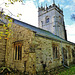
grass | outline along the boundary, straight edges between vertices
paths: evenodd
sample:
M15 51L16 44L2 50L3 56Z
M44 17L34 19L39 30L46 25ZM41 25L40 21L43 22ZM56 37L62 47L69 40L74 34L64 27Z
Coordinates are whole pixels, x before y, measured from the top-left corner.
M58 67L52 70L51 72L51 69L49 73L48 71L46 72L42 72L35 74L38 75L75 75L75 64L71 64L69 67L69 69L62 66L63 67ZM0 69L4 69L6 67L3 67ZM14 75L19 75L18 73ZM24 75L25 74L20 74L20 75ZM12 73L11 75L13 75ZM29 75L29 74L28 73L28 75Z
M75 75L75 64L71 64L69 67L69 69L64 67L60 68L62 69L58 68L57 68L53 71L49 73L47 72L44 74L44 72L43 72L39 74L36 75L74 75Z
M64 68L62 72L59 71L59 74L56 75L75 75L75 65L73 64L74 65L70 65L69 69L65 68Z

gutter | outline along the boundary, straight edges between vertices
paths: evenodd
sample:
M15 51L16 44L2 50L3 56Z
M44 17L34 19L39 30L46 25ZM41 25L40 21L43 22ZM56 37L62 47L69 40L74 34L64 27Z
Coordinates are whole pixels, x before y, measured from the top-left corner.
M64 64L64 57L62 45L62 41L61 40L61 44L62 54L63 59L62 63L64 67L69 68L68 66Z
M49 36L36 32L35 36L39 36L50 39L61 42L62 40L63 43L72 44L70 45L74 44L75 44L75 43L73 43L69 41L67 41L59 37L59 40L58 38L54 38L55 34L54 36ZM57 35L57 37L58 37L58 36Z

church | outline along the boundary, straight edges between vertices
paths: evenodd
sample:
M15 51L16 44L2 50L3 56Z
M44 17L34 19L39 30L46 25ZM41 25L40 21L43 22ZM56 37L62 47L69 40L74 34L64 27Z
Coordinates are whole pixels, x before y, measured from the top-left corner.
M75 59L75 43L71 42L67 40L67 34L66 32L64 19L63 10L53 2L53 4L48 7L44 8L43 6L39 7L38 8L38 27L33 26L29 24L25 23L21 21L10 17L6 17L6 15L2 15L3 11L4 10L0 9L0 41L0 67L6 66L7 67L11 68L15 70L18 70L22 72L28 72L34 74L37 72L43 71L44 69L48 71L50 71L50 69L60 66L69 66L69 64L74 63Z

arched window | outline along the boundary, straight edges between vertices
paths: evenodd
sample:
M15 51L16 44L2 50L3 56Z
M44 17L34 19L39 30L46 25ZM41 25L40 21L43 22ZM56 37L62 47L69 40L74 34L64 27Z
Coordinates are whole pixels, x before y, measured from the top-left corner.
M53 57L54 59L59 58L59 46L56 44L52 44L53 53Z
M50 17L46 16L46 23L49 23L49 18Z
M15 47L14 51L15 59L13 60L21 60L22 58L22 43L17 42L16 44L15 42Z

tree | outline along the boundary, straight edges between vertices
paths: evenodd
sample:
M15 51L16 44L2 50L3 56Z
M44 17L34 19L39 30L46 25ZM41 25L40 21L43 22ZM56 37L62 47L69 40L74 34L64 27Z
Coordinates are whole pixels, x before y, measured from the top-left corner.
M3 25L4 26L0 26L0 28L3 27L4 30L5 28L5 33L4 31L0 31L0 38L1 40L3 35L5 39L7 39L13 34L10 34L14 32L13 31L11 27L12 23L12 18L11 18L7 15L4 16L4 12L3 9L8 10L9 12L11 15L12 17L12 15L18 17L20 17L18 16L23 14L19 14L15 15L12 13L7 9L3 8L0 7L1 11L0 10L0 14L1 15L5 18L4 19L0 16L0 17L2 21L2 18L4 20L5 19L9 22L7 24L3 24ZM15 4L13 3L20 1L18 2L23 2L23 0L7 0L10 2L8 3L4 2L1 4L0 5L5 4L5 6L8 6L10 4ZM8 29L11 28L10 30Z
M11 3L18 2L23 2L25 0L7 0L10 1Z

